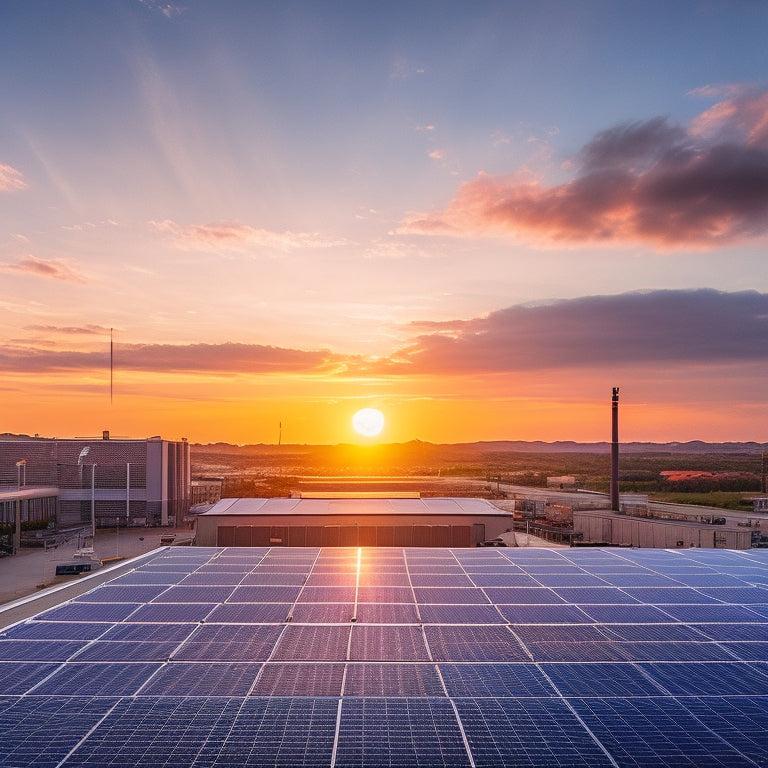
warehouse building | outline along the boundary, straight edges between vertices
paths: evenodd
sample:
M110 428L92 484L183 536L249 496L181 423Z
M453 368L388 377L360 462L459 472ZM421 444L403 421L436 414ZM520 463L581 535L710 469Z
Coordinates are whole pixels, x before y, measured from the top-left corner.
M207 512L198 516L196 543L200 546L292 546L441 547L474 547L512 528L512 514L496 507L485 500L464 498L303 498L298 499L276 498L255 498L223 499Z
M632 516L603 509L573 511L573 530L581 534L583 541L611 545L668 549L697 547L742 550L757 546L756 540L760 539L760 528L724 519L722 525L709 524L691 520L668 519Z

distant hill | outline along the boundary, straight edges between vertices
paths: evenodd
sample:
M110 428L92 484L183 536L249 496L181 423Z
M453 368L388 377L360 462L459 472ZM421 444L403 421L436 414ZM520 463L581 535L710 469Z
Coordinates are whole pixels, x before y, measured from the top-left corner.
M463 460L501 453L575 453L602 454L610 452L610 442L583 443L572 441L481 441L470 443L438 444L416 440L404 443L373 444L362 448L367 451L385 454L390 453L418 455L422 459L431 455L444 460L453 458ZM620 443L621 453L646 454L718 454L733 455L758 454L768 450L768 443L746 442L711 443L699 441L661 443L645 442ZM284 445L264 444L235 445L222 442L210 444L192 443L191 448L194 453L260 455L309 455L330 454L360 449L360 446L347 444L325 445L288 444Z

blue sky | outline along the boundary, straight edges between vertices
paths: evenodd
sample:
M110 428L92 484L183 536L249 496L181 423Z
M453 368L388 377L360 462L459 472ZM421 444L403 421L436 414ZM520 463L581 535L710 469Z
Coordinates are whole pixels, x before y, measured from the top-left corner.
M66 434L114 426L128 433L181 430L204 439L269 440L276 411L296 412L297 435L310 442L345 440L346 411L368 403L391 413L389 439L597 438L593 411L620 374L638 407L635 439L761 439L767 425L762 394L768 336L761 308L768 286L764 255L768 225L768 103L766 45L768 6L761 2L685 1L317 3L311 2L10 2L0 6L0 249L0 359L14 416L7 430ZM602 297L637 319L620 327L621 350L595 326ZM104 402L104 356L110 328L115 328L121 372L116 403ZM562 348L562 336L550 314L586 330L572 337L568 364L538 351ZM457 369L438 356L447 338L466 351L476 370ZM508 319L543 318L539 332L522 337ZM537 361L535 367L498 363L500 347ZM265 405L244 422L238 415L254 395ZM664 307L670 298L688 309L678 324ZM717 334L689 321L719 317ZM489 399L499 404L494 416L478 418ZM693 397L689 381L709 382ZM689 338L690 356L674 339ZM583 419L562 418L578 407ZM744 345L744 326L755 338Z

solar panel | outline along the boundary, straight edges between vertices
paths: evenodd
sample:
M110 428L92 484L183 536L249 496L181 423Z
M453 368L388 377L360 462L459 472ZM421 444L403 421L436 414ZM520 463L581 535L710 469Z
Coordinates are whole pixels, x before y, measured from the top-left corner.
M554 690L542 672L533 664L526 663L506 664L444 664L440 663L439 667L448 695L452 697L546 697L554 695Z
M768 741L764 738L768 730L768 698L743 696L729 697L712 696L704 698L688 697L676 700L710 730L759 765L768 765Z
M75 658L78 662L93 661L113 661L122 663L140 661L164 661L169 658L179 643L175 642L160 642L144 641L140 642L118 641L96 641L84 648Z
M415 604L411 603L361 603L357 604L357 623L386 623L405 624L418 622L419 618Z
M117 699L105 697L63 697L30 696L16 699L3 711L0 721L0 756L6 766L57 766L67 755L115 705Z
M435 698L344 698L342 705L335 765L339 768L358 766L401 766L405 768L416 766L469 766L470 762L454 712L448 699Z
M344 696L377 697L440 696L446 695L434 664L397 664L375 663L355 663L347 665L344 692Z
M287 625L273 655L271 660L285 660L312 661L335 660L340 661L346 659L349 640L350 626L294 625Z
M421 629L413 626L363 624L354 626L352 630L349 659L364 661L429 661L429 656Z
M64 665L54 674L35 688L34 695L103 696L128 696L134 694L151 676L161 666L157 664L147 664L71 663Z
M676 700L667 697L635 699L628 698L582 699L569 700L582 719L620 765L643 766L662 766L672 768L711 766L719 766L723 768L754 767L755 763L733 746L706 727Z
M3 695L24 694L42 680L58 668L58 664L15 662L0 661L0 679L2 683ZM10 705L10 701L6 701L6 705ZM2 706L0 706L0 712L2 712Z
M284 629L279 625L249 625L207 624L199 627L196 631L173 656L174 660L185 661L266 661Z
M652 681L642 668L630 663L551 663L542 665L541 669L563 697L634 697L663 695L664 689Z
M297 603L293 609L292 617L294 623L349 623L354 614L354 603Z
M237 662L191 663L175 662L163 666L144 686L139 693L143 696L194 696L198 697L219 696L247 696L262 666L258 663Z
M530 661L529 657L516 638L505 626L462 626L426 625L424 629L433 659L437 661L488 661L492 662L515 661Z
M528 766L535 768L558 766L597 768L612 766L610 759L582 726L563 700L558 699L514 698L460 699L454 700L474 761L476 768L495 768L499 766Z
M700 664L687 663L645 664L640 666L648 675L668 692L675 696L718 696L739 695L768 696L768 674L763 674L753 665L742 662L709 662L705 667Z
M263 668L251 691L251 695L262 696L341 696L344 675L344 664L334 663L266 663Z
M30 621L0 631L0 638L29 639L92 640L104 634L113 625L106 623L76 622Z
M153 603L141 606L130 616L130 620L136 622L169 622L188 623L202 621L216 607L214 603Z
M226 601L235 589L231 586L195 585L190 586L184 585L179 585L168 588L152 600L153 603L220 603Z
M493 605L422 605L419 609L422 622L426 623L445 624L453 623L462 624L498 624L506 621Z
M0 631L0 765L131 766L327 765L558 765L697 766L768 765L764 735L768 727L768 604L762 603L768 571L768 552L679 550L361 550L360 588L354 601L358 549L211 549L172 551L72 601Z

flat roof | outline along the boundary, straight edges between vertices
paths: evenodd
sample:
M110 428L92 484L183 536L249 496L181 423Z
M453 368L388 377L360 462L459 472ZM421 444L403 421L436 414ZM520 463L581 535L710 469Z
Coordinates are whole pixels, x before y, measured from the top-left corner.
M188 548L159 549L108 582L1 631L0 763L17 766L221 766L238 765L378 768L382 766L504 766L607 768L634 765L756 766L768 764L768 672L768 551L618 549Z
M493 515L509 517L512 513L498 508L485 499L469 498L441 498L355 497L336 497L332 498L232 498L222 499L200 516L267 516L291 514L300 515L348 515L357 517L367 515L451 515L484 516Z

